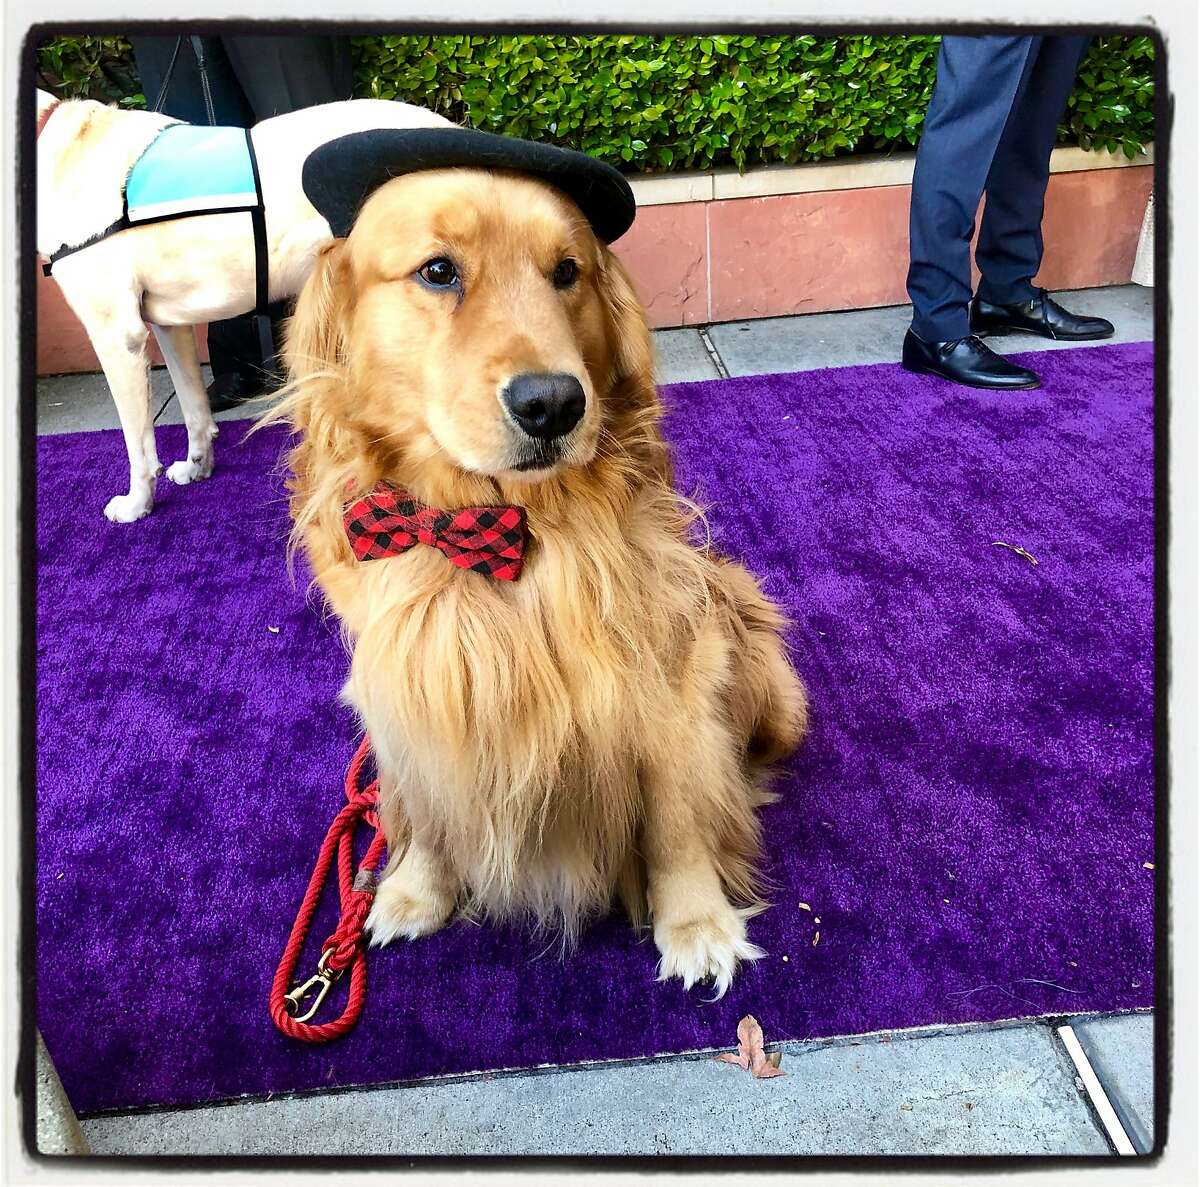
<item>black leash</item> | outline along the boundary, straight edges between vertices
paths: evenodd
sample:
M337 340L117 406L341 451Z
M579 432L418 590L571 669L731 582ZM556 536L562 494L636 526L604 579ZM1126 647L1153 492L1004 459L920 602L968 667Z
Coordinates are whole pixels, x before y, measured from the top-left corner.
M154 113L161 114L167 95L168 88L175 69L183 38L179 37L176 41L171 57L161 83L156 101L152 109Z
M268 253L265 219L265 209L260 174L251 133L247 128L246 141L256 190L257 206L251 211L252 229L254 238L256 281L255 325L257 329L264 373L273 372L276 352L270 317L266 312L269 299Z
M190 36L189 39L197 64L209 126L215 126L215 113L202 39L198 36ZM168 65L162 79L157 98L151 110L155 113L162 113L184 39L181 35L176 40Z
M215 127L215 114L204 51L201 38L197 36L191 36L190 40L196 60L202 88L209 125Z

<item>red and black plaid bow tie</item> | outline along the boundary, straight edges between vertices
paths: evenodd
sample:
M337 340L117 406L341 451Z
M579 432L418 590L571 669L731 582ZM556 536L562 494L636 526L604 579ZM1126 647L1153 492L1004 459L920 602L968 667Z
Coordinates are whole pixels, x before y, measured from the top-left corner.
M420 543L440 550L452 564L503 581L516 581L521 573L527 540L525 508L515 506L467 507L450 514L418 503L408 493L381 483L374 490L352 503L344 513L344 526L356 557L363 561L400 555Z

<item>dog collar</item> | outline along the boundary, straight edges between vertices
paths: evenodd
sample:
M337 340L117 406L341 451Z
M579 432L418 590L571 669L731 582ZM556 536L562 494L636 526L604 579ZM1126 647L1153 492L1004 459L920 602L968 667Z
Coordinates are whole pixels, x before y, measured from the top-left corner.
M353 502L343 513L344 526L354 554L361 562L398 556L421 544L438 549L453 565L502 581L516 581L520 576L528 540L525 508L511 505L470 507L448 512L425 506L402 490L381 482L372 491Z

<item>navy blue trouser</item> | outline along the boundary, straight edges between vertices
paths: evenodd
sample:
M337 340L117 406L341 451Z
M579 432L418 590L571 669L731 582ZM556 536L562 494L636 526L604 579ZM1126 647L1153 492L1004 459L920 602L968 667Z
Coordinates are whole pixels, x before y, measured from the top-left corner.
M1041 225L1050 158L1058 126L1089 38L1076 36L944 36L941 43L936 81L917 154L910 205L910 266L906 285L913 304L913 331L928 341L948 341L968 335L971 292L970 244L980 197L987 194L975 258L981 273L980 296L995 303L1017 303L1035 294L1031 281L1040 267L1043 249Z

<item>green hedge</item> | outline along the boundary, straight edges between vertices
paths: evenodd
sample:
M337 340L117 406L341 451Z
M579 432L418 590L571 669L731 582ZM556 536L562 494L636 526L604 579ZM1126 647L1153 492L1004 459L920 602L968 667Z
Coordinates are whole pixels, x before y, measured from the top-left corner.
M733 164L742 169L765 163L808 161L853 153L906 149L917 143L935 73L937 36L599 36L391 36L352 38L357 95L412 101L479 128L574 146L632 171L655 172ZM1059 139L1133 155L1153 138L1154 46L1149 37L1098 37L1084 60ZM114 37L80 37L49 40L39 51L40 70L57 93L82 94L135 106L143 104L127 41Z

